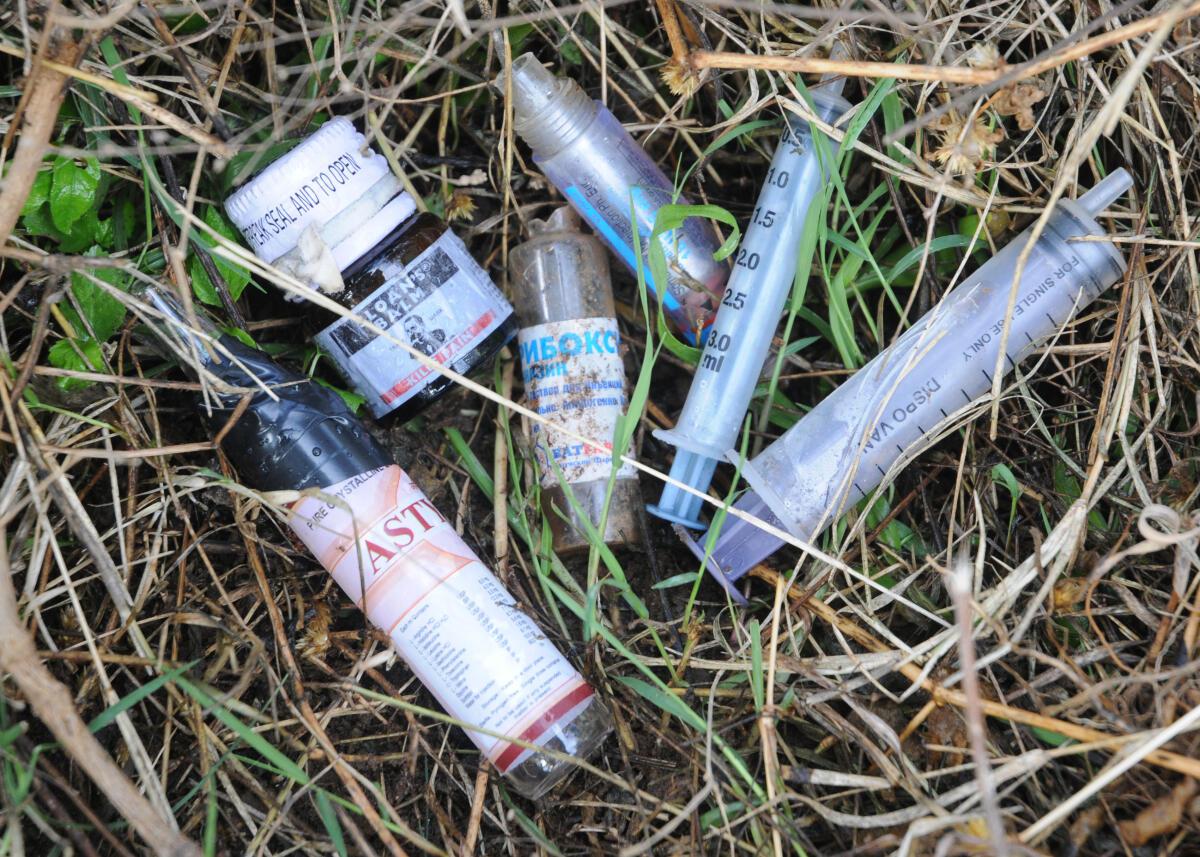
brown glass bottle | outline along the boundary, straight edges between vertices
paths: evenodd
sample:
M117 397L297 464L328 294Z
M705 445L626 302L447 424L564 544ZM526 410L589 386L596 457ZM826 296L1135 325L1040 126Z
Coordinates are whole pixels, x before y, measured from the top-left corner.
M313 338L378 422L395 423L410 419L454 385L429 360L464 376L485 365L516 332L512 307L455 234L433 215L416 213L416 205L382 156L374 152L346 118L332 119L253 178L225 202L226 212L261 259L349 311L349 317L308 304L315 327Z
M436 216L426 212L418 214L401 224L377 245L376 250L360 258L342 273L345 291L329 297L348 309L361 313L360 306L389 282L403 276L405 269L449 232L447 225ZM499 326L475 346L456 357L448 367L461 374L470 374L478 368L489 365L501 348L514 337L517 329L516 317L511 313ZM451 378L431 372L421 389L403 404L375 421L386 426L406 423L455 385ZM352 324L335 313L310 303L308 316L314 335L340 324ZM377 335L372 331L362 331L367 336L373 338Z

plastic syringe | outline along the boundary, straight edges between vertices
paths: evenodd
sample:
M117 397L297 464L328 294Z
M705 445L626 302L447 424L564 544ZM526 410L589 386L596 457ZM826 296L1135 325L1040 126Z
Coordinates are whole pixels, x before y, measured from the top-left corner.
M737 442L741 426L764 366L775 329L795 279L799 242L813 202L828 180L838 145L809 122L785 112L784 128L744 236L714 324L705 339L705 346L678 422L673 429L656 431L655 436L677 448L669 476L702 492L708 491L716 465ZM693 529L705 527L698 516L703 499L667 483L657 504L647 507L655 515ZM852 107L840 94L844 78L812 90L812 109L820 120L829 126Z
M1032 226L993 257L892 344L741 469L750 489L734 507L808 542L881 483L894 464L920 450L933 431L947 430L982 396L990 394L1018 259L1031 238ZM1060 329L1125 273L1126 261L1112 242L1094 239L1108 234L1094 219L1133 185L1131 176L1119 168L1078 199L1059 201L1031 252L1020 277L1005 349L1007 372ZM785 543L750 522L727 515L706 566L727 587ZM687 544L703 560L707 536ZM726 454L737 461L736 450Z

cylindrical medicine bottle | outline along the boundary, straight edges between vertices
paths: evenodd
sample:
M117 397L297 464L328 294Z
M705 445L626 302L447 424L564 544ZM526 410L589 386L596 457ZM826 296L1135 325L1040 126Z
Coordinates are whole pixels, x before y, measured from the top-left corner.
M519 792L536 800L575 768L570 761L549 756L542 749L584 758L595 752L611 728L611 718L586 681L518 605L447 520L350 411L337 394L200 320L204 339L187 326L184 312L169 296L149 288L143 296L162 316L152 327L166 353L195 355L195 362L238 392L215 393L204 416L212 431L225 427L220 445L246 485L261 491L303 491L286 516L289 526L369 620L389 636L399 654L452 718L487 731L466 730L474 743ZM257 390L245 405L245 390Z
M259 173L225 202L226 212L258 256L322 293L375 327L368 327L313 304L310 311L317 330L313 337L351 387L364 398L373 417L385 424L407 421L454 386L450 379L420 362L393 340L401 342L462 375L487 365L517 329L511 306L458 238L441 220L427 213L417 214L415 203L392 172L385 158L373 151L347 118L338 116Z
M613 467L611 449L617 421L627 406L624 369L606 254L598 239L579 232L579 219L571 208L561 207L545 221L533 220L530 240L512 249L509 260L513 292L521 329L518 335L526 394L531 408L551 421L571 430L571 435L539 422L533 425L534 451L540 469L542 506L552 530L555 551L566 552L587 548L590 544L579 517L585 515L593 528L600 525ZM617 471L602 537L605 543L623 545L641 541L635 513L642 501L635 468L625 463ZM582 442L580 437L600 442L600 447Z

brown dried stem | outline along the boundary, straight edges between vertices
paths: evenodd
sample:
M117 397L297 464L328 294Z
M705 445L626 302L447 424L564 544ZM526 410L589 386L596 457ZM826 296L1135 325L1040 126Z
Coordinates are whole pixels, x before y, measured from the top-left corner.
M999 74L992 70L914 64L829 59L818 57L780 56L761 56L727 52L701 50L690 53L690 66L696 70L709 68L722 69L756 69L769 71L840 75L854 77L891 78L909 80L978 85L993 82Z
M692 68L755 69L784 72L835 74L853 77L891 78L895 79L976 85L999 84L1006 85L1038 75L1105 49L1153 31L1168 17L1177 14L1184 18L1200 14L1200 0L1192 3L1179 13L1169 10L1143 18L1019 66L996 69L977 69L965 67L827 59L818 57L760 56L737 53L712 51L693 51L689 57Z
M78 713L68 688L55 679L38 658L37 651L19 615L8 558L7 528L0 528L0 667L12 677L37 716L156 854L166 857L199 857L200 849L160 816L94 737Z
M1115 740L1134 740L1136 736L1122 736L1094 729L990 700L980 699L978 703L982 712L988 716L1043 729L1083 742L1111 742ZM892 649L856 623L839 614L827 604L793 584L790 593L793 603L808 610L869 650L875 652L888 652ZM903 663L896 668L906 678L921 685L939 704L949 704L965 709L970 702L963 691L944 687L931 679L922 677L920 666L914 663ZM1154 750L1145 759L1158 766L1194 777L1200 776L1200 760L1168 751ZM782 577L778 572L764 565L758 565L750 573L773 584Z
M83 54L83 44L68 38L61 38L51 33L44 51L34 58L34 65L18 111L23 120L12 162L5 176L0 199L0 247L7 243L42 164L46 148L54 129L69 79L68 75L41 61L48 58L58 66L74 66ZM9 133L16 127L15 122Z

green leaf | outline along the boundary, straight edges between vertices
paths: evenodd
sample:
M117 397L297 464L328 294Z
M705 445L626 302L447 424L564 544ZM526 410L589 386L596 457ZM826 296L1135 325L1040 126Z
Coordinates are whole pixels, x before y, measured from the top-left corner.
M71 254L80 253L97 244L97 235L102 231L95 209L90 209L74 223L68 233L57 238L60 243L58 249L60 253Z
M23 227L30 235L48 237L58 241L64 237L63 233L55 227L50 214L49 205L44 205L30 210L23 215L22 222Z
M100 178L99 162L94 158L85 158L85 166L80 168L73 159L58 157L54 165L50 198L51 216L56 227L65 232L69 231L74 223L93 207Z
M664 579L654 584L651 589L660 590L667 589L685 585L693 584L698 576L696 572L685 572Z
M703 166L715 152L732 142L763 128L777 124L776 120L770 119L762 119L744 123L726 131L704 149L701 155L687 170L678 182L678 186L686 186L695 170ZM720 104L724 118L728 119L734 113L722 99Z
M239 719L221 703L213 698L205 691L182 676L175 678L175 684L195 699L203 709L210 713L236 734L239 738L290 779L303 786L311 781L308 774L261 735Z
M1010 529L1015 518L1019 500L1022 494L1021 485L1010 468L1005 463L997 463L991 470L991 477L993 481L1003 484L1008 491L1011 501L1009 520Z
M342 827L337 817L327 792L321 789L316 789L314 796L314 801L320 818L338 855L345 857L347 850Z
M897 94L890 89L884 97L881 103L881 111L883 115L886 136L890 137L892 133L901 127L904 122L904 115L903 104ZM887 152L889 156L903 164L909 163L909 159L904 155L901 149L895 142L888 146Z
M114 218L110 217L102 220L97 219L96 225L93 233L93 237L97 245L106 249L113 248L114 244Z
M578 46L568 38L565 38L560 47L560 53L563 59L573 65L580 65L582 62L582 55Z
M0 731L0 749L7 748L28 730L28 721L20 721L12 726Z
M731 801L708 810L700 816L699 824L702 831L707 832L712 829L723 827L727 822L727 818L736 817L746 809L746 803L739 801Z
M1067 505L1073 503L1081 497L1082 487L1076 476L1070 472L1062 460L1056 460L1053 467L1053 485L1055 491ZM1107 523L1097 509L1093 508L1088 512L1089 525L1101 531L1107 530Z
M522 53L521 49L529 35L533 32L533 23L525 23L516 25L507 28L507 32L512 54L514 57L518 56Z
M969 237L961 235L947 235L937 237L910 250L893 266L885 274L887 281L895 281L900 275L916 265L925 254L934 255L949 250L967 246L970 242Z
M724 208L712 204L688 205L674 203L659 207L649 241L647 259L648 271L643 272L647 279L656 286L659 312L656 330L664 346L676 356L692 365L698 364L702 351L700 347L690 347L677 338L667 326L663 317L663 306L668 279L665 244L669 244L668 233L682 226L687 217L707 218L730 226L731 234L714 255L714 260L721 261L727 258L737 247L741 234L736 218Z
M252 348L261 349L259 345L248 332L240 328L230 325L221 325L220 328L222 332L236 339L240 342Z
M761 712L765 704L765 679L763 651L760 625L757 619L752 619L748 626L748 632L751 644L751 689L757 711Z
M88 274L76 272L71 274L71 289L79 311L98 342L105 342L119 329L125 318L126 308L123 302L111 295L93 281L93 277L118 288L122 287L125 277L119 268L90 268ZM105 255L100 247L92 247L85 255L91 257Z
M364 396L349 390L344 389L327 382L319 378L312 379L320 385L332 390L339 395L352 412L357 414L366 400Z
M502 794L513 816L529 837L539 844L542 850L554 857L564 857L562 852L546 835L533 820L528 817L517 805L513 803L506 790Z
M91 338L81 339L64 339L57 342L50 348L48 356L51 363L55 367L74 371L93 372L103 371L104 365L102 351L98 342ZM59 389L68 392L86 387L92 382L75 378L58 378L55 382Z
M196 253L189 254L188 269L195 294L203 303L213 306L220 306L221 302L216 288ZM250 282L251 276L245 268L228 262L214 254L212 259L218 272L225 280L231 297L236 301ZM235 243L239 243L239 237L235 229L216 206L207 206L202 214L202 220L217 233ZM197 232L193 239L207 248L213 244L212 239Z
M154 693L165 684L171 681L192 667L197 662L193 661L158 676L140 687L100 713L88 723L88 729L93 733L97 733L111 723L123 712L131 708L145 698Z
M1055 747L1060 747L1072 743L1071 739L1061 734L1041 727L1031 726L1030 729L1037 738L1045 743Z
M124 195L115 205L111 216L106 222L109 226L111 233L111 241L108 246L118 250L123 250L129 247L138 225L137 216L137 209L129 195Z
M898 552L902 551L912 546L921 551L923 547L915 532L901 521L893 520L884 528L879 537L884 544Z
M689 707L678 697L643 680L632 676L618 676L617 681L634 691L656 707L674 716L685 724L702 732L706 729L705 721Z
M26 216L42 207L49 199L52 181L52 172L48 170L41 170L37 175L24 204L22 210L22 216Z

